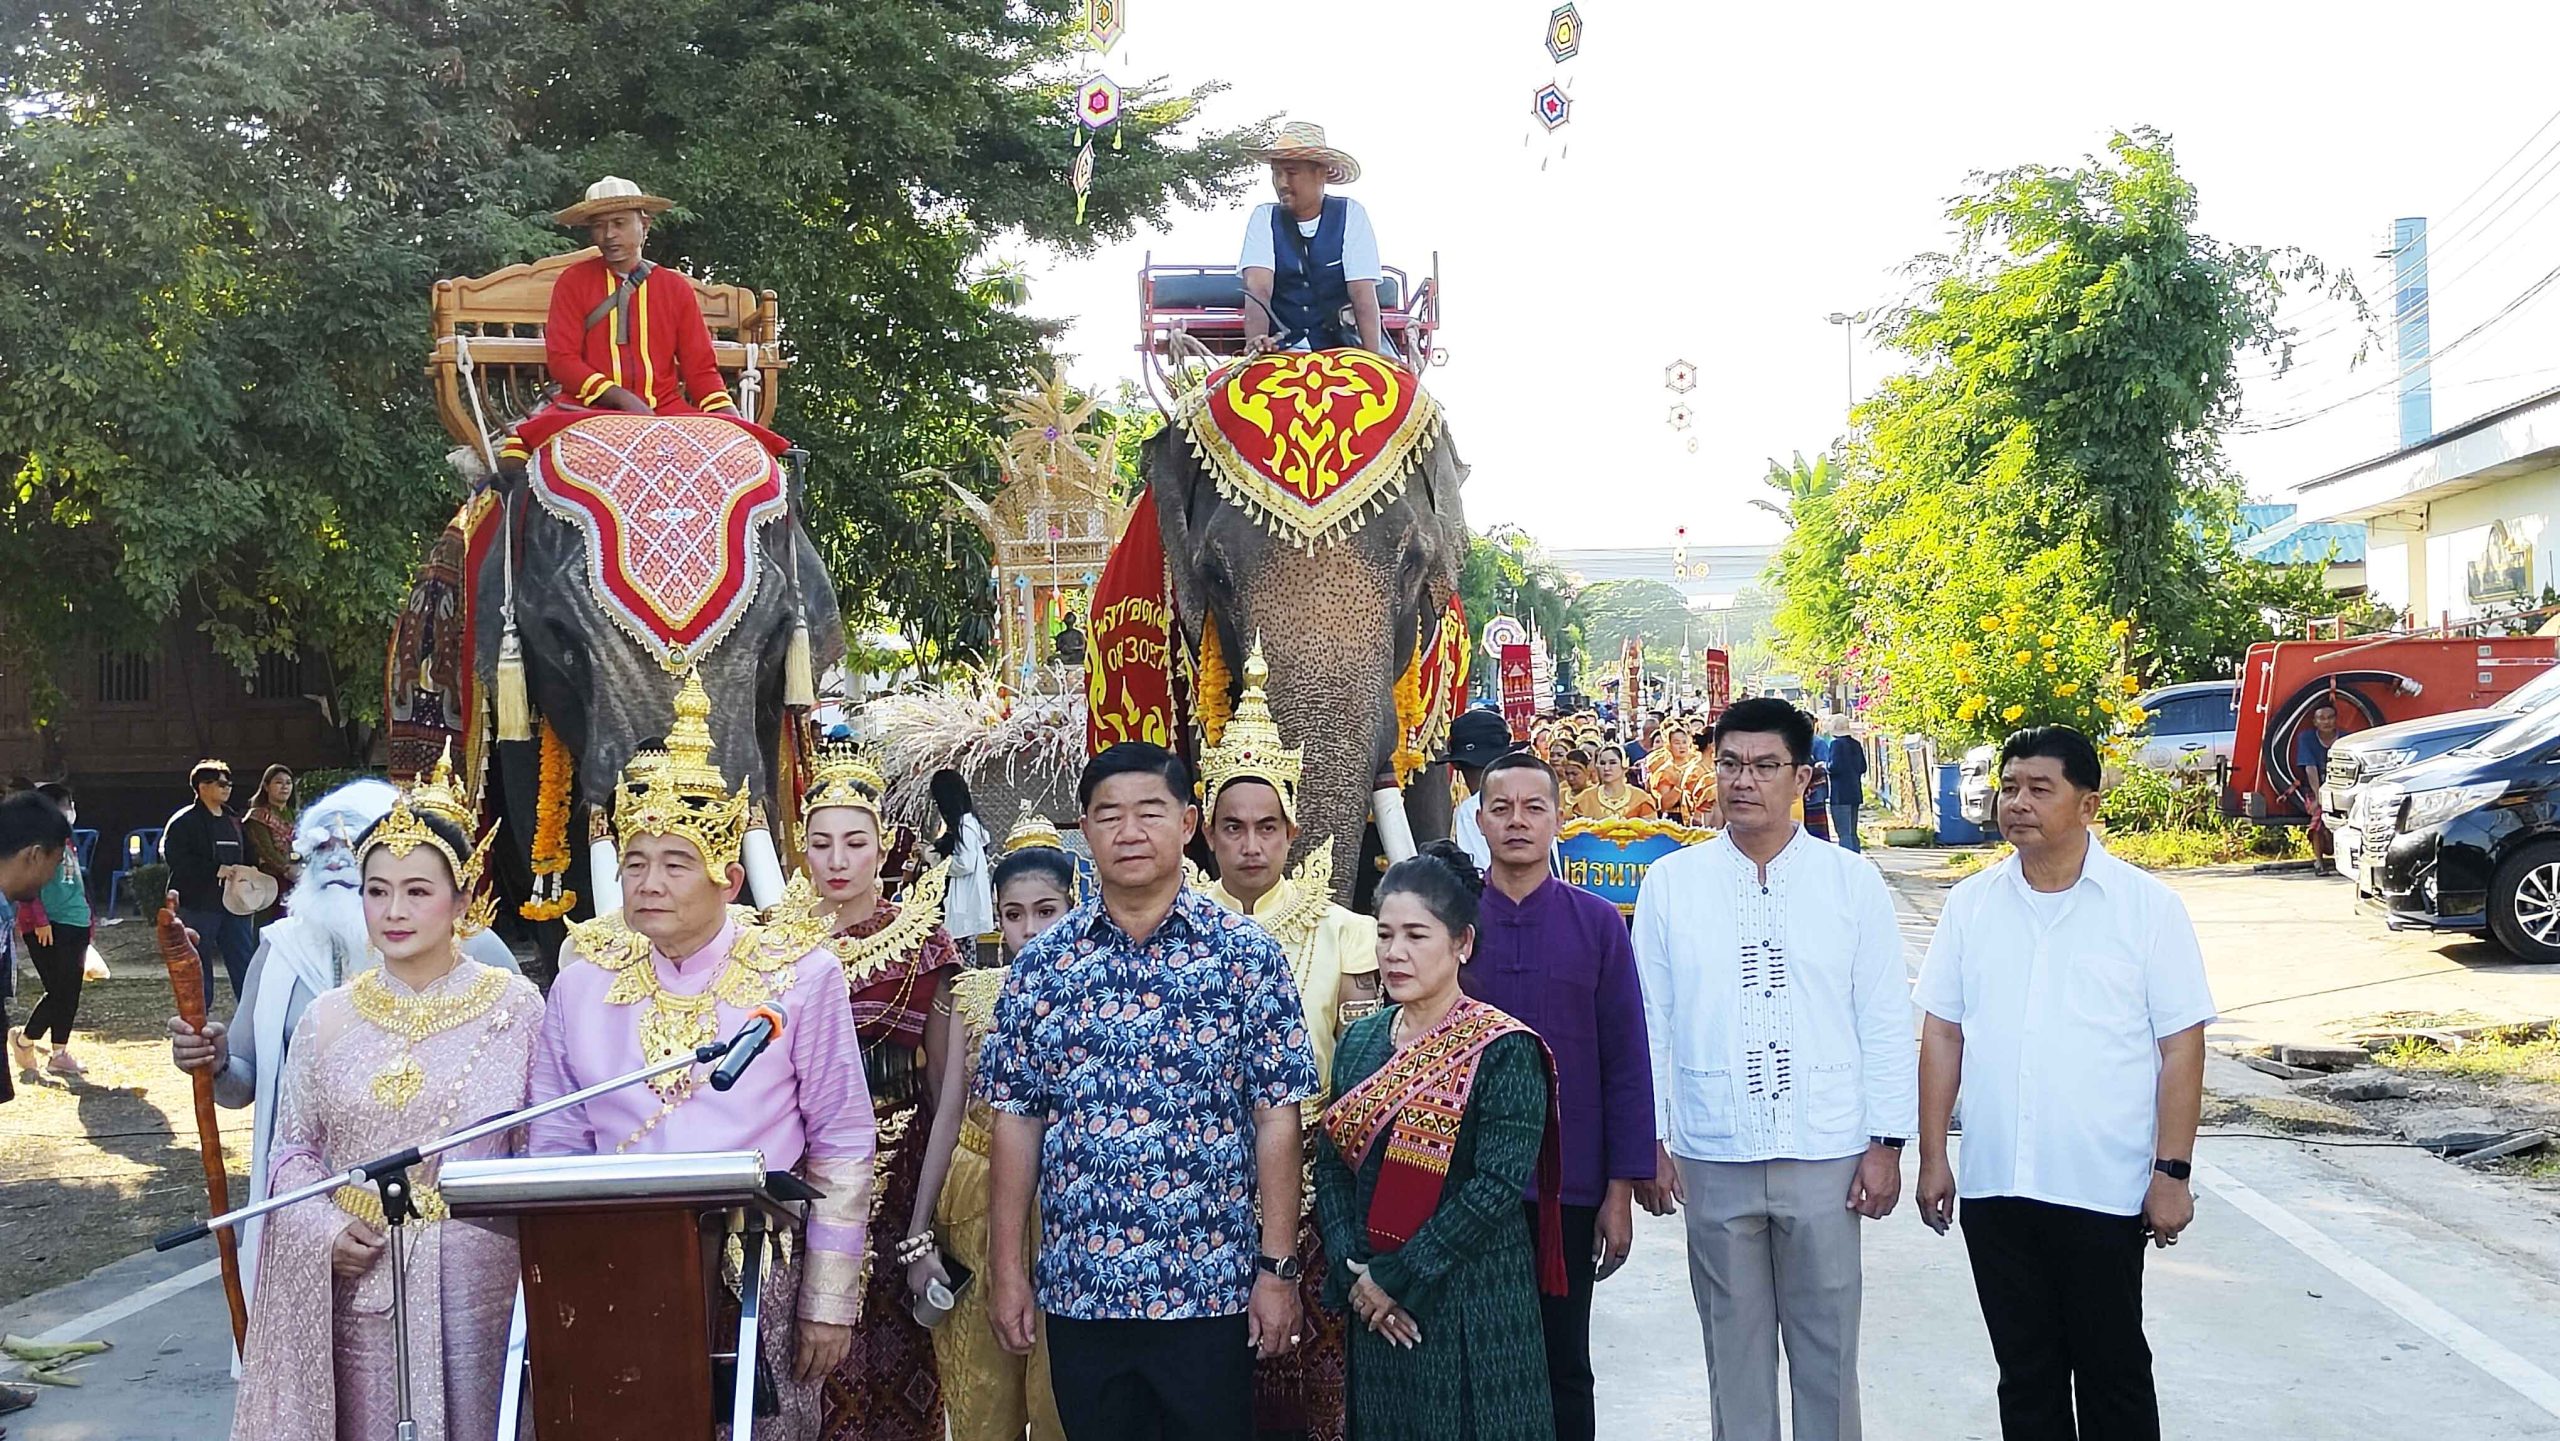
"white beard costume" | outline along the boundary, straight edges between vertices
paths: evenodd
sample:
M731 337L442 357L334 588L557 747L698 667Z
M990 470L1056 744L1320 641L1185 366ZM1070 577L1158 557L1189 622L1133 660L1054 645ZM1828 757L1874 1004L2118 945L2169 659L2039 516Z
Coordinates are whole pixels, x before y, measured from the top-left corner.
M295 1025L311 1001L379 964L369 944L354 844L366 828L390 812L399 792L388 782L370 778L352 781L304 810L294 840L305 869L286 899L287 917L265 928L231 1023L230 1063L217 1076L217 1097L225 1106L254 1105L254 1136L249 1201L267 1199L270 1149L286 1058ZM469 958L512 972L519 970L509 948L492 933L480 932L461 941ZM243 1287L253 1303L261 1224L253 1219L240 1227L238 1241Z

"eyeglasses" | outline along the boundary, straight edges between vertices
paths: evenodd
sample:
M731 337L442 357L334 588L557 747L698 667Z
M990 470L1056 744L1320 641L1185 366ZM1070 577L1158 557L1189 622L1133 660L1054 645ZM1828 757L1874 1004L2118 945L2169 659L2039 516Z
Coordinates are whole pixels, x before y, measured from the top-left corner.
M1745 762L1731 756L1718 756L1713 766L1720 778L1737 779L1746 773L1763 783L1775 783L1787 772L1796 768L1793 762L1766 758L1752 762Z

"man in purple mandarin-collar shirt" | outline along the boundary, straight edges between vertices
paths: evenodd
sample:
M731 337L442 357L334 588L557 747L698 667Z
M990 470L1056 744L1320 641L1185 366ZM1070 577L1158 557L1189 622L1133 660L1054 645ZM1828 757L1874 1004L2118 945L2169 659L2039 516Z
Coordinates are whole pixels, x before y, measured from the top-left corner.
M1481 905L1475 954L1461 974L1464 991L1532 1027L1555 1055L1564 1169L1563 1195L1569 1294L1542 1299L1558 1441L1592 1441L1596 1426L1589 1338L1593 1285L1623 1262L1631 1244L1633 1186L1655 1178L1653 1083L1642 996L1626 923L1614 905L1553 877L1549 861L1561 822L1560 787L1547 763L1525 750L1501 757L1485 769L1478 823L1493 855Z

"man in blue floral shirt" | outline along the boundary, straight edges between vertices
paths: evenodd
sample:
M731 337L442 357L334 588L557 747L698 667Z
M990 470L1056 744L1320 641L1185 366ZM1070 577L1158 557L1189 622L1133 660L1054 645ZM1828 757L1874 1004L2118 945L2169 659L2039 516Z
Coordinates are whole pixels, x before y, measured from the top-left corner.
M1183 888L1183 851L1199 824L1183 763L1158 745L1123 742L1094 757L1079 780L1082 827L1094 856L1101 897L1069 913L1016 956L980 1061L979 1090L996 1111L988 1268L990 1319L1007 1349L1026 1355L1043 1324L1059 1416L1070 1441L1156 1436L1250 1441L1255 1357L1283 1354L1300 1340L1296 1250L1301 1204L1300 1102L1321 1088L1287 955L1260 927ZM1036 1186L1042 1230L1034 1295L1023 1251Z

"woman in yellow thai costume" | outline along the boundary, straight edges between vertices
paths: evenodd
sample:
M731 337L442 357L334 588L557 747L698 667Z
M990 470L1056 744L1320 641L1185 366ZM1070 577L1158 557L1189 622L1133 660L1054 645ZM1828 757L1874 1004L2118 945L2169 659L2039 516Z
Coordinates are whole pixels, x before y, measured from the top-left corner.
M1624 749L1615 744L1601 746L1597 754L1597 781L1576 796L1572 810L1574 817L1583 819L1652 818L1658 813L1653 799L1644 789L1633 784L1628 778L1628 763Z
M851 1352L826 1384L825 1441L943 1441L945 1400L930 1332L917 1318L917 1301L954 1284L929 1224L947 1173L957 1128L937 1126L935 1116L947 1104L956 1105L965 1076L951 1023L950 983L962 967L961 953L940 924L941 871L927 873L903 905L889 901L879 885L884 858L880 775L847 745L820 748L802 804L805 890L795 903L812 904L832 923L828 947L846 970L877 1132L870 1268Z
M456 940L486 916L472 899L488 847L468 839L469 812L442 764L360 837L357 850L368 935L383 964L314 999L296 1028L281 1089L268 1189L277 1194L525 1103L543 1000L529 981L463 957ZM278 1211L265 1224L233 1432L235 1441L323 1441L390 1436L398 1413L390 1265L380 1193L365 1186ZM410 1407L421 1436L493 1441L516 1274L517 1246L511 1222L450 1220L434 1185L443 1161L515 1154L520 1140L493 1136L412 1168L417 1219L406 1243Z
M949 1411L952 1441L1022 1441L1027 1426L1032 1441L1064 1441L1050 1388L1045 1345L1037 1342L1029 1357L1012 1355L997 1341L986 1314L984 1278L960 1289L955 1309L932 1333ZM1059 832L1026 804L1023 819L1006 839L992 874L1003 964L964 971L952 985L965 1071L972 1075L1012 958L1030 941L1076 905L1075 867ZM972 1093L965 1106L934 1219L945 1258L974 1274L984 1272L988 1258L993 1111ZM1037 1251L1036 1218L1026 1255Z

